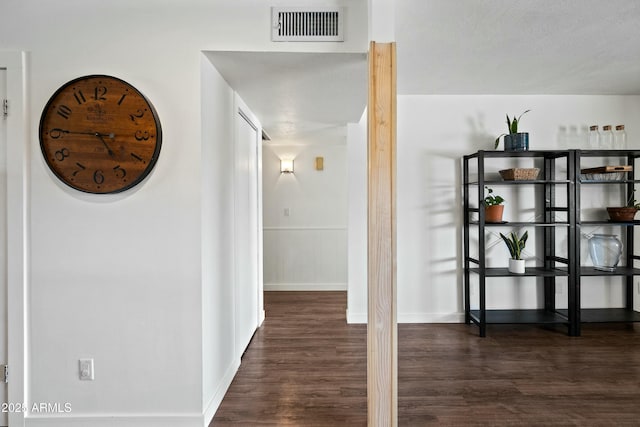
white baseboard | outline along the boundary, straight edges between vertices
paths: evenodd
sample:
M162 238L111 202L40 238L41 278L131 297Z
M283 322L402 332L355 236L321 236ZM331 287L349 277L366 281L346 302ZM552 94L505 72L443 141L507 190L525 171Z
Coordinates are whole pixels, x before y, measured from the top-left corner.
M24 421L24 427L177 427L208 427L224 397L240 365L240 360L236 360L228 369L215 393L208 403L202 414L183 414L167 413L139 414L120 414L116 413L100 414L74 414L73 412L48 414L26 414Z
M208 403L204 411L203 418L204 423L202 427L208 427L212 420L235 376L241 364L241 360L237 359L232 365L230 365L222 380L213 396Z
M264 283L264 291L347 291L347 283Z
M346 311L346 315L347 323L350 324L366 324L367 322L367 313L350 313L348 309Z
M398 314L398 323L464 323L464 313L457 313L406 313Z
M24 427L173 427L177 426L186 427L202 427L203 423L202 414L116 414L112 413L106 414L71 414L26 416L24 420Z
M403 313L398 314L397 321L399 324L404 323L464 323L464 313ZM348 309L346 315L348 324L367 324L367 313L350 313Z

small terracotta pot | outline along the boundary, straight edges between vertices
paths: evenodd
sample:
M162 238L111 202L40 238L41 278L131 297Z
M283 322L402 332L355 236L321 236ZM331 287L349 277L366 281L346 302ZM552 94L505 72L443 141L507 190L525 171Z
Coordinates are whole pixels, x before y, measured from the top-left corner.
M502 222L503 211L504 209L504 205L493 205L491 206L485 206L485 222L489 222L494 223Z
M637 210L635 207L607 207L607 211L611 220L618 222L629 222L633 221Z

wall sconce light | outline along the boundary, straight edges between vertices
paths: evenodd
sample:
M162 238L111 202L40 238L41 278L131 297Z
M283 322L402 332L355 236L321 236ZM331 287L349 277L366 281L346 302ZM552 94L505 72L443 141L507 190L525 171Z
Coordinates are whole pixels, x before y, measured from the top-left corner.
M294 173L294 163L293 159L287 160L281 159L280 164L280 169L281 173Z

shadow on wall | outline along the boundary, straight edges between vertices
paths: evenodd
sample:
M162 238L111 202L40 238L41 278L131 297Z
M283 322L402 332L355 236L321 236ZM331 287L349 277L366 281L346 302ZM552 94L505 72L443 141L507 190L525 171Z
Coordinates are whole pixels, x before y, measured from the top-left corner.
M421 233L414 236L421 240L415 244L425 256L419 276L425 278L437 278L437 280L426 280L421 288L422 298L429 301L430 308L437 308L441 310L445 307L462 311L462 249L460 244L462 237L462 230L459 226L462 222L461 206L462 200L460 191L461 179L460 155L455 150L437 151L428 150L423 152L420 163L426 167L421 168L421 202L418 207L422 212L421 218L422 224ZM452 307L452 298L456 299Z
M485 118L483 113L478 113L476 117L467 117L466 120L469 130L467 141L467 145L471 147L476 147L469 151L471 152L478 150L493 150L496 136L487 132L485 125Z

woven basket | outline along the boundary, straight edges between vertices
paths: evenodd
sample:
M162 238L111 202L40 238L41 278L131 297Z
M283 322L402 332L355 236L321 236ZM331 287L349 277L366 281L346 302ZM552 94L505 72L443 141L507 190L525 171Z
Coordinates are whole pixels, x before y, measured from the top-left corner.
M499 172L503 180L533 180L537 179L540 169L538 168L513 168L509 169L501 170Z

